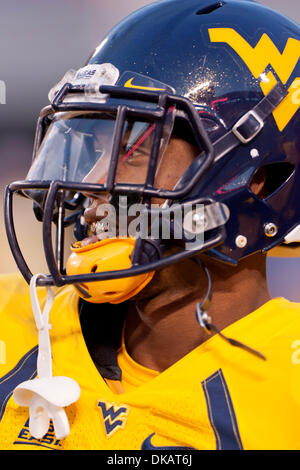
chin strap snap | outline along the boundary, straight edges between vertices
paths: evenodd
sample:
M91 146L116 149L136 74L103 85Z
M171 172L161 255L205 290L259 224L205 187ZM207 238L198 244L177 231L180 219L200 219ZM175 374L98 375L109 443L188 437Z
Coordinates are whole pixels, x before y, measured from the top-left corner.
M14 398L17 404L29 407L29 429L32 436L37 439L41 439L48 431L51 419L53 423L55 435L57 439L62 439L68 436L70 428L67 416L63 408L77 401L80 395L80 387L73 379L62 376L52 376L52 360L51 345L49 331L51 328L49 321L49 316L54 300L54 293L52 288L47 285L47 296L45 305L42 313L40 307L38 298L36 285L38 278L44 277L41 273L32 277L30 284L30 291L32 307L39 338L39 348L37 362L37 370L38 378L26 381L17 386L13 393Z

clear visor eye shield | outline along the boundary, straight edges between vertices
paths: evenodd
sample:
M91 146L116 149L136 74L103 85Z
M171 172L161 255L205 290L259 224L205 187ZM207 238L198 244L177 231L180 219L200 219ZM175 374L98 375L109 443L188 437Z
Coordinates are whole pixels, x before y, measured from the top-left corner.
M229 217L229 210L225 205L206 197L190 197L198 183L213 163L216 150L194 105L186 98L175 95L171 88L161 83L135 73L125 72L119 79L117 70L111 64L87 65L76 73L69 74L52 90L51 105L43 109L39 117L34 147L33 163L26 179L9 185L6 190L5 217L8 239L17 264L28 283L32 275L19 247L13 221L13 195L17 193L32 199L36 216L43 224L43 243L49 274L39 280L39 285L57 285L74 284L84 297L89 297L87 283L131 279L142 276L141 286L147 283L156 270L215 247L225 240L225 225ZM181 121L187 123L195 145L200 152L182 173L172 188L163 188L158 175L166 160L167 148ZM64 230L75 223L78 241L72 247L72 253L65 268L64 257ZM97 207L95 222L88 230L82 220L83 210L91 199L102 201ZM218 152L227 153L232 146L226 138L219 145ZM238 146L241 130L237 129L235 135ZM111 262L104 262L109 256L105 250L113 254ZM103 212L103 201L107 201L108 205ZM249 119L249 126L253 128L253 119ZM101 251L96 262L94 254ZM136 292L135 286L130 286L131 292ZM171 253L166 249L175 246ZM121 262L122 255L126 262Z

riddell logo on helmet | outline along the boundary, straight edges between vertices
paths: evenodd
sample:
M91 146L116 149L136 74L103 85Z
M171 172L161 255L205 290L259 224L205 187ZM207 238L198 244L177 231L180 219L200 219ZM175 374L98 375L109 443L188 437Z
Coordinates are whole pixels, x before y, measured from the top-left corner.
M253 48L238 32L231 28L213 28L208 30L211 42L223 42L230 46L239 56L247 66L255 78L261 78L260 86L265 96L276 85L277 81L273 72L266 69L270 66L272 67L282 84L286 85L290 78L298 62L300 55L300 41L294 38L288 38L284 49L281 54L268 35L264 33ZM290 121L299 108L300 104L300 77L296 77L289 87L287 96L274 111L273 115L279 130L282 131Z
M0 80L0 104L6 104L6 86L4 81L2 80Z
M96 69L90 70L84 70L80 69L77 73L75 78L78 79L86 79L90 78L94 76L96 72Z

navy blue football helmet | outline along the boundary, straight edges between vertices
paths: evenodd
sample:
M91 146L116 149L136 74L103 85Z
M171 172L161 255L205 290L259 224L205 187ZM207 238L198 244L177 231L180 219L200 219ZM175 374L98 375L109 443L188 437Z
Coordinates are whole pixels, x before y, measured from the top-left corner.
M33 276L19 247L14 227L12 203L14 194L32 198L35 216L43 223L43 242L49 272L40 285L63 285L126 277L157 270L188 257L203 253L229 264L237 264L240 259L257 252L265 252L280 244L300 241L300 173L299 169L300 135L300 27L290 19L254 1L238 0L164 0L145 7L129 16L113 29L97 48L84 67L77 71L69 71L49 94L51 104L43 109L38 120L32 166L25 181L12 182L6 189L5 216L8 239L18 267L27 281ZM152 215L151 198L162 199L162 204L154 214L159 217L188 208L194 230L186 228L184 222L181 238L172 237L167 241L158 236L137 237L131 267L121 270L83 273L67 275L63 258L63 230L74 223L77 240L83 240L87 231L82 215L88 197L97 198L101 193L110 194L110 202L126 196L128 201L143 203L148 216ZM198 156L182 174L174 188L156 187L155 178L156 170L172 135L186 139L198 148ZM115 181L122 147L127 159L147 139L148 149L148 167L137 183ZM201 243L185 244L191 233L195 237L201 234ZM259 192L252 191L254 180L263 181ZM57 230L56 247L52 246L52 228ZM175 230L174 220L170 217L171 232ZM177 249L169 253L167 248L175 245ZM196 211L201 205L202 213Z

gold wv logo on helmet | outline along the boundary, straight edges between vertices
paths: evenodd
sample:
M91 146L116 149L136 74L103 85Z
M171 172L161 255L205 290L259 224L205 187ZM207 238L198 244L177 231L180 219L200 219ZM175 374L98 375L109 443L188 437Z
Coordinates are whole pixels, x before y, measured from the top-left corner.
M238 32L231 28L212 28L208 30L210 41L215 43L222 42L230 46L239 56L247 66L256 79L262 74L263 79L261 83L262 92L266 95L274 87L277 81L272 71L267 70L268 65L271 65L284 85L286 84L291 76L298 62L300 55L300 41L294 38L288 38L283 52L281 54L268 35L264 33L253 48ZM300 105L299 95L300 93L300 77L296 77L289 87L287 96L277 108L273 111L273 115L279 130L282 131L290 121L298 110Z

